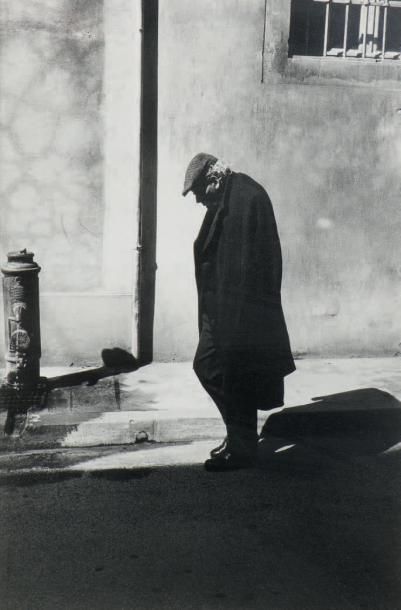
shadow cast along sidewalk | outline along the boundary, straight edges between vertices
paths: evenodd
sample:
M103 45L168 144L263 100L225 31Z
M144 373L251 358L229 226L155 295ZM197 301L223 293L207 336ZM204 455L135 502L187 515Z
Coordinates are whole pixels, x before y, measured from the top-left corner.
M35 449L124 445L135 444L139 449L150 443L190 442L215 439L220 441L224 434L224 428L217 410L196 379L190 363L153 363L134 372L99 380L96 385L71 387L56 389L50 393L47 404L29 410L22 436L11 437L3 436L0 442L0 451L21 451ZM399 358L380 359L308 360L297 361L298 371L286 379L286 409L269 413L265 430L269 437L286 439L291 443L302 443L346 455L379 453L396 447L401 439L400 409L401 385L399 373ZM45 370L50 379L71 371ZM260 416L260 427L264 424L267 415L264 411Z

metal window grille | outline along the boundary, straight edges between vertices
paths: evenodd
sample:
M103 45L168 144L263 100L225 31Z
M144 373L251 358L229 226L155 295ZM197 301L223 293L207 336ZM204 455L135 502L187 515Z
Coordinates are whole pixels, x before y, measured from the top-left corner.
M401 59L401 9L401 0L313 0L325 4L323 51L322 56L382 59Z
M289 45L289 56L300 55L367 59L379 61L384 60L401 60L401 0L292 0Z

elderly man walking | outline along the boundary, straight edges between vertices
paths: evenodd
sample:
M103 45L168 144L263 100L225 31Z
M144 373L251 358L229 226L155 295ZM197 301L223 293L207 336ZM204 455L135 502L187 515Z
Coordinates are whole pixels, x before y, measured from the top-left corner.
M284 377L295 370L289 339L281 303L282 260L280 243L271 202L263 187L246 175L232 171L211 154L199 153L190 162L185 175L183 196L192 191L197 201L206 206L207 211L194 247L196 281L198 293L199 344L194 359L194 369L202 385L215 402L226 426L227 435L222 444L215 448L205 463L207 471L226 471L255 466L257 457L257 410L268 410L284 405Z

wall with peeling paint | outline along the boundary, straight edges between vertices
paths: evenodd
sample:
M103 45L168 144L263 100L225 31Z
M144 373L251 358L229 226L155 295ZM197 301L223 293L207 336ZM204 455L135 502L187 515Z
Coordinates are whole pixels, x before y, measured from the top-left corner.
M399 241L401 210L399 199L401 160L401 117L397 110L401 105L401 65L368 65L339 60L288 61L287 52L290 1L271 0L267 1L266 44L263 48L264 0L204 0L201 4L180 0L160 0L160 42L158 271L155 339L158 359L184 359L192 356L197 339L195 286L193 277L192 244L205 212L194 204L191 194L185 200L180 196L186 164L195 153L204 150L225 158L235 169L250 174L265 186L273 201L281 238L284 263L283 301L294 353L343 356L399 353L401 338L401 249Z
M1 161L3 168L1 183L3 203L1 253L3 259L6 250L26 246L36 251L45 270L42 282L46 290L79 290L96 288L100 283L99 251L101 247L103 203L102 184L103 158L100 114L104 53L104 45L101 0L87 3L66 2L7 2L2 4L1 89Z
M140 75L138 46L140 21L130 0L0 0L1 41L0 46L0 259L5 260L7 251L27 248L33 251L42 269L40 277L41 291L43 362L65 364L99 361L101 347L113 345L130 348L132 324L132 288L134 281L134 249L136 242L136 208L134 202L138 192L139 92Z

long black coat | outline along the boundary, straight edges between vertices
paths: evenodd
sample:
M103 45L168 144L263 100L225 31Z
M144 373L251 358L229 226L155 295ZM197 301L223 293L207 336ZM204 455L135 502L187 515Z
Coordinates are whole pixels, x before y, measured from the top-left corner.
M198 291L199 315L199 327L201 331L202 314L206 312L212 324L214 338L226 373L241 376L258 389L262 400L265 387L269 393L269 381L284 377L295 369L281 303L282 260L280 243L272 206L266 191L251 178L241 173L233 173L227 178L224 193L216 211L208 210L194 246L196 279Z

